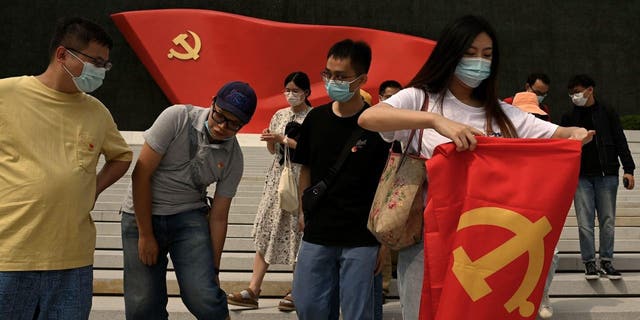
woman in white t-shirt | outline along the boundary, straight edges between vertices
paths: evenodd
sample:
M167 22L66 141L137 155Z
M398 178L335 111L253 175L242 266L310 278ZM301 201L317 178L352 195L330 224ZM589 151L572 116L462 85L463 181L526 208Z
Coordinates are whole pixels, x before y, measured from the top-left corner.
M424 129L421 152L423 157L430 158L437 145L453 141L458 151L473 150L477 142L474 136L481 135L517 138L568 138L581 140L585 143L591 140L593 133L578 127L565 128L539 119L499 100L496 88L499 59L498 45L494 30L487 21L479 17L470 15L459 18L444 29L436 46L426 62L407 87L390 98L365 111L359 118L359 124L364 128L380 132L385 141L400 141L404 148L408 143L412 150L418 150L417 139L409 142L410 129ZM399 251L398 270L398 285L404 319L418 319L424 265L423 242ZM428 112L419 111L428 93Z

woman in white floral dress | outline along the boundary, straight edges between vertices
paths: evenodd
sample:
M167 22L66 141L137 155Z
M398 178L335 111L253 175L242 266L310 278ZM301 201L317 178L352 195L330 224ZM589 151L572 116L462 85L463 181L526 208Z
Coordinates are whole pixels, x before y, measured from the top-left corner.
M289 106L279 110L272 117L269 127L262 131L261 140L267 142L267 148L274 157L272 164L266 175L266 180L262 198L259 205L254 224L253 234L256 251L254 260L252 277L248 288L239 292L228 294L228 303L254 309L258 308L258 300L263 279L270 264L282 264L293 265L297 254L302 234L297 228L298 211L290 212L281 209L277 190L283 167L283 153L285 146L289 147L290 155L295 151L296 143L297 128L302 122L311 108L307 98L311 94L309 77L304 72L295 72L288 75L284 81L284 94ZM289 291L279 304L279 309L283 311L291 311L295 309L291 295ZM299 165L293 164L294 174L297 178L299 172Z

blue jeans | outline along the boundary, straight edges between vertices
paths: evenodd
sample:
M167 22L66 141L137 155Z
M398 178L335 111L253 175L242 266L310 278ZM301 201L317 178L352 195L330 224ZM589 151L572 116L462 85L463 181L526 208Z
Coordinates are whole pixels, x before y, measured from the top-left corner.
M398 280L398 288L403 319L408 320L418 319L424 274L424 242L421 241L416 244L400 250L398 254L397 274Z
M48 271L18 271L0 272L0 319L25 320L80 320L88 319L92 305L93 273L92 266L71 269Z
M548 292L553 279L555 275L555 272L557 268L559 260L558 252L557 248L556 248L552 257L551 263L548 272L547 276L543 293L543 297L548 296Z
M382 272L381 272L374 276L374 315L373 320L383 320L383 287L382 289L383 277Z
M341 308L343 319L356 320L366 320L373 319L374 309L374 296L373 292L374 272L378 250L379 246L355 247L346 247L324 246L302 241L294 274L293 291L298 319L305 320L338 320Z
M168 261L167 254L170 254L180 289L181 298L188 309L198 319L224 319L228 314L226 295L216 282L212 247L208 222L206 214L208 209L204 208L166 216L152 216L153 231L159 248L157 264L150 266L143 264L138 257L138 230L134 214L122 213L122 236L124 255L124 289L126 319L168 319L168 314L166 310L167 300L166 274Z
M614 247L614 239L616 200L617 190L619 181L617 176L580 176L578 186L574 199L574 205L578 224L581 255L583 262L595 261L595 247L594 232L596 212L599 224L599 232L600 246L599 250L600 260L605 261L610 261L613 259Z

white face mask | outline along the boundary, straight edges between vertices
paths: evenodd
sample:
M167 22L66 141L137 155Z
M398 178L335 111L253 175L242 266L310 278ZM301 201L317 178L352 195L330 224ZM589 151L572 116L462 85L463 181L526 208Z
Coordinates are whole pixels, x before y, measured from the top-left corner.
M304 103L304 95L305 94L301 93L296 94L292 92L285 92L284 94L286 99L290 106L294 107Z
M585 106L587 102L588 98L589 97L585 97L585 95L586 89L585 91L573 94L574 95L570 95L572 101L574 105L579 106Z

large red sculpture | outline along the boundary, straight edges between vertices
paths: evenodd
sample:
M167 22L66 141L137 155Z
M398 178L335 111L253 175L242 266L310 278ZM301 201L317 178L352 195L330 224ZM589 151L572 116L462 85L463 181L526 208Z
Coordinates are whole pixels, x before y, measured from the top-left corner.
M246 133L258 133L267 127L273 112L287 105L282 93L284 76L294 71L302 71L308 74L312 83L311 103L315 106L329 101L320 76L326 62L326 53L333 43L346 38L366 41L372 47L373 57L367 84L363 87L376 98L379 84L384 80L393 79L406 83L415 75L435 46L434 41L412 36L364 28L283 23L208 10L182 9L167 9L124 12L111 15L113 20L128 42L172 103L188 103L203 106L209 105L218 88L228 81L241 80L249 83L256 91L258 98L258 109L251 122L241 130Z

